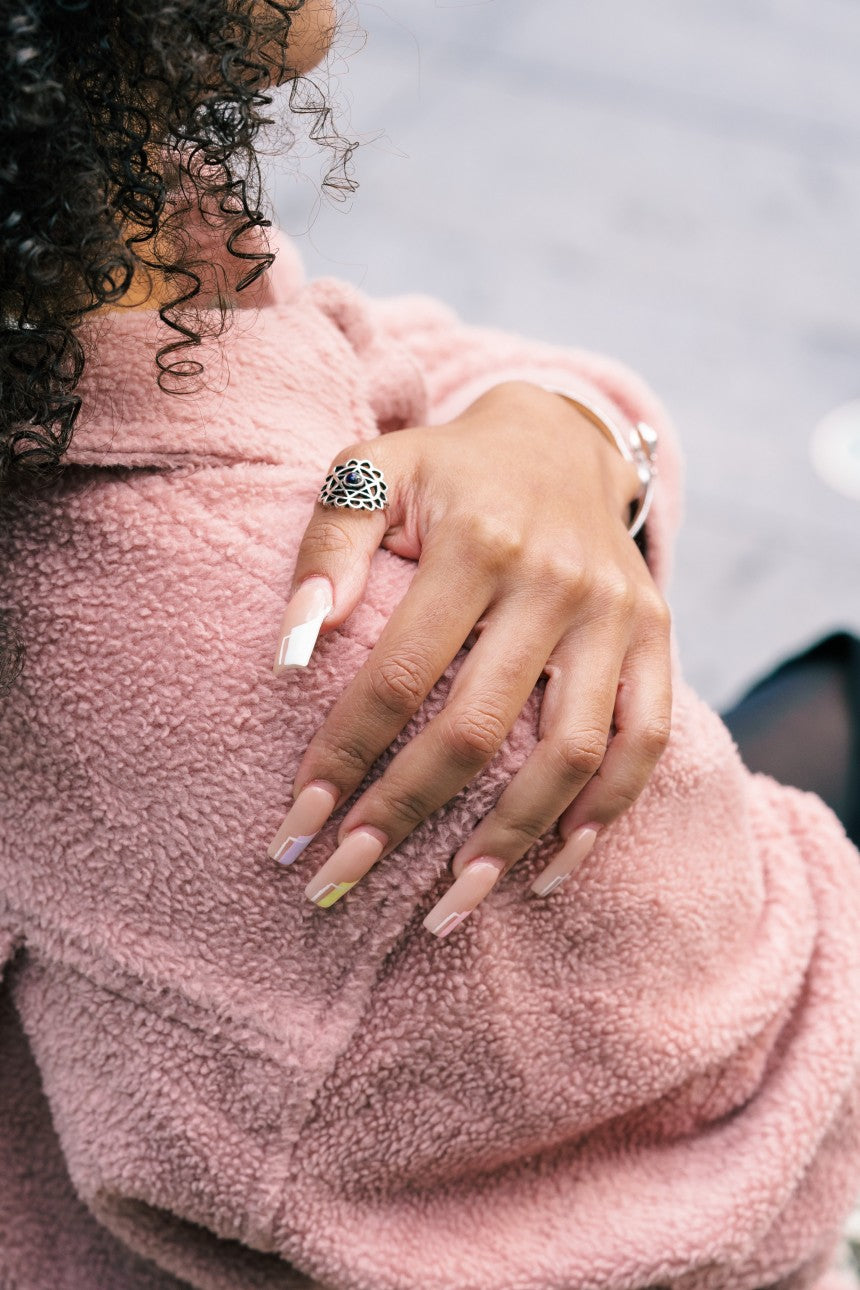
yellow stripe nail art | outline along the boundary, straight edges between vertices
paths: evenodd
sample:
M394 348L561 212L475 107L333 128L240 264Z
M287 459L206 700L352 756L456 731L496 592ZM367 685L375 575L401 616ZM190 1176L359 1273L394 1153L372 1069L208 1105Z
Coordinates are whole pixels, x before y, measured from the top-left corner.
M338 884L332 883L327 884L311 897L313 902L322 908L329 908L356 884L356 882L343 882Z

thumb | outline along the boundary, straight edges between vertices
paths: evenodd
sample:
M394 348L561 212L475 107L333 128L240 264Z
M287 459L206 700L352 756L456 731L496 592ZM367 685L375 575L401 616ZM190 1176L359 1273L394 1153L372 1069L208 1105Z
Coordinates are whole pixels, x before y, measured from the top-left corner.
M286 668L307 666L319 633L339 626L355 608L366 586L372 557L395 518L396 503L389 497L389 509L354 509L349 506L322 505L318 500L299 547L293 582L293 592L284 612L273 671L276 675ZM384 452L378 440L341 454L331 466L332 473L340 468L350 488L350 475L356 475L355 486L361 488L366 479L370 479L368 453L373 455L372 470L381 471ZM379 498L378 480L374 491Z

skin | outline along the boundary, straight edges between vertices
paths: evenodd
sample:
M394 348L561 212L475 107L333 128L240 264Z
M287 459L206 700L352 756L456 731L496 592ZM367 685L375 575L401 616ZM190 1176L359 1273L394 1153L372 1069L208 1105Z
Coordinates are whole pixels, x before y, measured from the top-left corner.
M305 4L292 15L290 26L286 60L291 73L302 75L309 73L323 61L333 41L336 28L336 9L334 0L305 0ZM171 303L175 295L175 288L154 271L140 263L135 272L128 290L120 301L105 309L158 309ZM264 278L261 283L235 296L231 302L233 308L254 308L266 303L266 284ZM142 258L147 257L147 243L143 243L138 250ZM271 11L266 7L267 20L271 19Z
M383 844L364 872L464 787L495 755L541 675L547 675L537 747L452 862L457 878L471 861L492 858L500 878L558 819L565 839L587 825L608 825L639 797L668 741L670 724L669 612L626 528L630 501L639 493L636 472L592 424L563 399L520 381L496 386L449 424L391 432L374 443L371 457L393 487L389 511L358 514L317 507L299 550L295 586L316 575L330 579L336 599L323 631L343 623L362 594L372 554L379 544L418 563L418 571L371 653L312 740L295 778L294 796L310 785L330 785L337 807L356 790L373 763L407 723L472 632L477 638L454 682L447 704L394 758L382 776L353 805L339 827L339 844L363 830ZM347 851L344 868L331 859L320 873L326 881L356 881L356 869ZM335 463L367 454L367 444L345 449ZM307 888L310 897L321 884L316 874Z
M309 786L325 787L335 810L356 790L375 761L401 731L468 638L475 640L443 710L395 757L381 778L354 804L340 825L339 843L360 839L335 854L307 885L311 899L323 881L350 885L456 794L495 756L540 676L549 678L542 701L539 744L452 863L455 879L467 883L466 867L475 862L472 905L554 824L578 846L587 827L608 825L638 798L668 741L670 724L669 612L625 526L640 485L635 470L572 403L522 381L498 385L446 426L411 428L383 436L373 444L373 460L390 484L389 510L360 514L316 507L298 553L293 590L314 576L329 579L335 603L322 631L340 627L363 595L372 554L380 545L419 564L414 580L370 655L314 737L298 769L293 796ZM291 67L307 73L326 55L335 29L332 0L310 0L294 19L287 48ZM165 297L158 283L137 282L123 306L155 308ZM367 444L348 447L331 465L367 455Z
M288 47L290 67L299 74L306 74L321 62L330 48L336 30L336 16L334 0L307 0L302 8L293 16Z

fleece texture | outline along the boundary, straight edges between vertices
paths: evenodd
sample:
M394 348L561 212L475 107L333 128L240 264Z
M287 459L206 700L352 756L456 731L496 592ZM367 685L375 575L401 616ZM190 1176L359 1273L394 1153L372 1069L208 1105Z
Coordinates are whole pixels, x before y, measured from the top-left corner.
M293 251L283 247L269 304L237 315L227 336L205 352L208 388L192 398L159 393L153 379L158 320L143 312L106 315L91 327L83 412L59 488L7 504L0 540L3 593L29 646L25 673L0 716L3 756L0 869L0 1283L2 1290L485 1290L799 1290L840 1286L838 1233L860 1185L860 865L838 822L817 799L747 773L723 724L676 674L672 740L645 793L601 838L579 875L544 902L528 896L530 882L559 844L552 836L534 848L448 940L433 939L420 921L451 880L449 860L536 742L538 695L534 696L498 757L470 787L328 911L311 905L302 888L333 847L334 823L291 868L266 859L302 751L330 705L368 653L413 572L409 563L380 552L365 599L342 630L322 640L307 671L276 679L270 671L297 544L332 455L404 425L443 421L495 382L517 376L566 387L661 432L660 479L647 537L650 566L665 587L679 511L679 466L670 424L648 387L613 360L464 326L445 308L423 297L375 303L334 280L305 284ZM452 668L406 733L407 738L443 704Z

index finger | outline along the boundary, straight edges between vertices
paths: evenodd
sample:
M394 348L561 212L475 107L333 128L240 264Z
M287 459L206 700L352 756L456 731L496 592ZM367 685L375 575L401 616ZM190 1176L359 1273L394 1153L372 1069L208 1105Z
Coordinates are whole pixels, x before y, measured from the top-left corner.
M294 782L294 805L278 834L291 835L291 815L300 822L304 819L303 794L317 785L329 786L333 805L346 799L362 781L373 763L403 729L462 646L486 608L490 592L486 574L473 561L459 561L454 566L438 551L426 548L408 592L395 609L372 651L314 736L302 760ZM314 834L303 833L309 842L324 822L314 819Z

